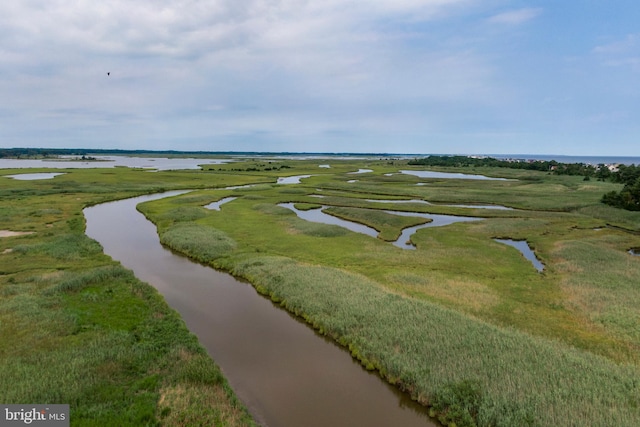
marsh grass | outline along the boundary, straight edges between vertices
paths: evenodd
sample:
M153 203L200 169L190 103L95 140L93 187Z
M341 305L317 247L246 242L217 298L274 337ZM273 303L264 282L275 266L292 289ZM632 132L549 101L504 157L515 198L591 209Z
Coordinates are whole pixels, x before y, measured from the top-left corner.
M604 426L611 425L635 425L640 419L640 409L633 402L640 390L640 372L637 367L611 364L606 359L554 342L540 339L512 330L502 329L424 301L403 298L385 291L365 277L330 268L301 264L283 257L262 257L237 264L233 272L248 279L288 309L304 318L318 330L348 347L352 354L366 366L376 369L390 381L409 391L415 399L427 404L441 405L451 399L445 396L456 393L455 384L471 381L482 398L477 404L472 418L481 425L582 425ZM444 407L436 406L436 413L446 414L455 409L449 402Z
M193 221L202 218L206 217L207 213L202 209L198 207L188 206L181 206L183 207L176 208L166 212L162 218L173 222L178 222Z
M251 188L221 215L200 219L197 223L223 231L238 243L234 252L222 262L214 262L251 281L255 287L346 347L366 368L376 370L426 404L442 403L436 411L445 421L468 422L467 413L477 425L610 425L635 425L639 419L638 407L633 403L638 391L638 359L633 334L634 314L625 314L624 304L612 298L600 299L609 311L598 320L585 315L586 302L569 296L566 272L572 268L584 271L584 278L599 267L607 275L608 258L602 263L574 263L574 258L585 258L581 253L560 254L559 250L590 234L595 227L615 218L600 212L604 219L588 215L600 185L587 186L571 178L556 180L552 177L529 174L518 181L474 182L430 181L427 186L417 186L411 177L383 177L368 173L352 184L325 176L311 178L285 194L275 185L270 192L261 189L259 203L252 202ZM412 237L419 249L406 252L373 238L346 231L334 236L299 218L276 203L296 201L296 207L316 207L318 199L305 196L301 190L311 194L323 194L322 202L343 213L345 219L384 223L385 214L365 199L418 198L432 202L499 204L527 209L513 211L465 210L488 218L479 222L422 230ZM518 253L492 241L495 236L527 240L548 269L541 275ZM402 207L436 213L459 214L462 209L422 204ZM629 242L607 242L613 232L608 230L595 236L594 246L603 239L622 256ZM479 399L470 410L466 404L468 385ZM633 263L623 276L634 278L638 267ZM622 276L612 278L613 284L622 280ZM606 321L617 326L603 327ZM636 295L625 295L632 302Z
M292 221L288 231L293 234L302 234L313 237L322 237L327 238L334 237L347 236L349 232L345 228L335 225L303 221Z
M168 182L166 174L118 170L72 170L64 180L53 182L31 182L0 179L0 229L18 229L34 231L32 235L0 239L0 403L70 403L72 426L111 425L115 426L180 425L173 420L189 420L184 425L255 425L234 395L219 369L189 332L180 318L149 285L139 282L131 273L105 256L99 244L85 236L82 209L88 205L172 187L209 185L210 179L197 174L175 173ZM165 390L181 389L182 403L174 399L162 399ZM230 184L247 183L242 178Z
M606 239L593 237L575 241L564 242L556 248L555 255L564 260L558 267L563 276L562 286L570 307L598 326L607 330L609 334L629 340L636 352L640 350L640 308L636 302L640 299L640 260L634 258L625 251L631 240L628 236L619 235L614 239Z
M205 264L210 263L223 256L227 256L236 248L236 242L223 232L212 228L193 223L178 224L170 227L160 234L160 239L161 243L177 251L185 254Z

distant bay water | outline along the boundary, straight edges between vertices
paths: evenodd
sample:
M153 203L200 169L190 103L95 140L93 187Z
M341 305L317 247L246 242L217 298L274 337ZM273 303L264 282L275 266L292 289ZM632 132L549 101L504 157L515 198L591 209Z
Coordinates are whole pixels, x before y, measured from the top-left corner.
M218 154L225 154L226 158L202 157L198 158L176 157L169 158L161 157L151 157L133 154L129 155L95 156L95 161L79 159L75 156L62 156L58 159L20 159L0 158L0 169L17 168L54 168L58 169L75 168L103 168L122 167L143 168L151 170L195 169L200 169L200 165L210 165L221 164L236 161L247 157L251 158L262 157L276 160L289 159L309 160L314 159L325 161L333 159L358 159L362 160L376 158L403 158L407 159L434 156L445 156L453 154L402 154L380 153L251 153L251 157L245 153L217 153L212 152L211 156ZM554 160L560 163L582 163L594 165L601 164L613 164L640 165L640 156L582 156L560 155L520 154L475 154L474 157L484 156L504 160L508 159L549 161ZM325 167L330 165L321 165Z

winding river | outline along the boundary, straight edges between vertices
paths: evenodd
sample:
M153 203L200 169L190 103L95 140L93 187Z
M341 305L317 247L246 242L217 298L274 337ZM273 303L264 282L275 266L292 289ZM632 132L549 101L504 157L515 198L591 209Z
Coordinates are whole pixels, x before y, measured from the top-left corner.
M162 294L169 305L180 313L187 325L221 368L236 393L259 423L266 426L435 426L422 407L372 373L366 371L344 350L315 332L305 324L257 293L253 287L226 274L193 262L160 246L155 226L135 209L138 203L181 193L170 192L107 203L85 209L87 235L101 243L106 253L132 270L138 278L151 284Z

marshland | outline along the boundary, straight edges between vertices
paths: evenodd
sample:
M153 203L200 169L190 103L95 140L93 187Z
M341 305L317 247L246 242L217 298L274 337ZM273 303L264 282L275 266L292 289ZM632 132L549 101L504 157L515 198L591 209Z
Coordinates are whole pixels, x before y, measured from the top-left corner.
M16 169L0 169L0 230L31 233L0 237L0 359L0 401L70 403L73 425L115 424L122 425L250 425L261 420L237 395L212 354L150 279L144 283L131 270L104 253L102 245L86 235L84 209L107 202L171 190L185 190L180 194L139 204L137 208L155 227L161 243L170 250L240 279L352 356L361 366L424 407L424 411L443 424L491 426L605 425L640 425L640 258L632 254L640 245L640 214L601 203L603 195L623 189L620 183L541 171L485 166L455 167L412 165L404 158L272 158L255 156L208 164L199 169L150 171L142 168L61 168L61 174L46 180L19 180L3 177L26 172ZM376 235L366 235L334 224L306 221L284 205L306 212L322 209L327 215L376 230ZM418 230L408 236L413 251L393 245L406 228L430 224L430 216L452 216L468 220ZM517 249L498 240L524 241L544 268L540 271ZM407 171L444 172L453 176L400 173ZM44 169L29 169L29 173L51 173ZM476 180L460 174L493 178Z

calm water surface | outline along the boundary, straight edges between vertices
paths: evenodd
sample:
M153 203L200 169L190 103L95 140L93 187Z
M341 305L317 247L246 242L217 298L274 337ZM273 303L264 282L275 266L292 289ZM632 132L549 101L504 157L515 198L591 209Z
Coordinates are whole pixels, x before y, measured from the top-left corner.
M419 170L401 170L400 172L404 174L413 175L422 178L432 178L455 179L461 179L484 180L501 180L503 181L508 179L502 178L494 178L481 175L458 173L448 173L431 171Z
M229 159L193 158L178 158L119 156L92 156L97 160L93 161L88 161L79 159L75 156L62 156L57 160L53 159L49 160L23 159L0 159L0 169L5 168L84 168L109 168L118 167L145 168L159 170L201 169L199 165L207 165L228 163L234 161Z
M509 245L517 249L521 252L524 257L531 262L538 272L542 272L544 270L544 266L537 258L535 254L531 249L526 241L522 240L518 241L510 239L493 239L497 242Z
M18 180L37 180L52 179L59 175L63 175L63 173L26 173L24 174L8 175L4 175L4 177L11 178Z
M313 175L296 175L298 176L281 177L277 179L277 184L297 184L301 183L300 179L308 178L312 176Z
M232 197L226 197L221 199L221 200L205 205L204 208L212 210L220 211L221 209L221 205L232 201L238 198L236 197L230 196Z
M257 421L266 426L381 426L436 426L426 415L426 410L383 381L376 375L365 371L347 352L317 334L307 326L257 293L250 285L238 281L229 275L195 263L160 246L155 226L134 208L138 203L168 196L164 193L104 204L85 209L88 235L101 243L105 252L134 272L138 278L156 287L171 307L179 312L189 328L220 366L235 391Z
M420 229L425 228L444 226L458 222L478 221L484 218L432 214L412 212L385 210L384 212L395 215L402 216L427 218L431 220L430 222L410 227L403 229L400 236L393 244L399 248L412 250L417 248L410 242L410 237ZM362 224L345 220L323 212L323 210L329 207L325 205L319 208L307 210L300 210L295 207L295 203L280 203L279 206L292 210L300 218L312 222L335 225L340 226L349 230L377 238L379 232L375 229Z

